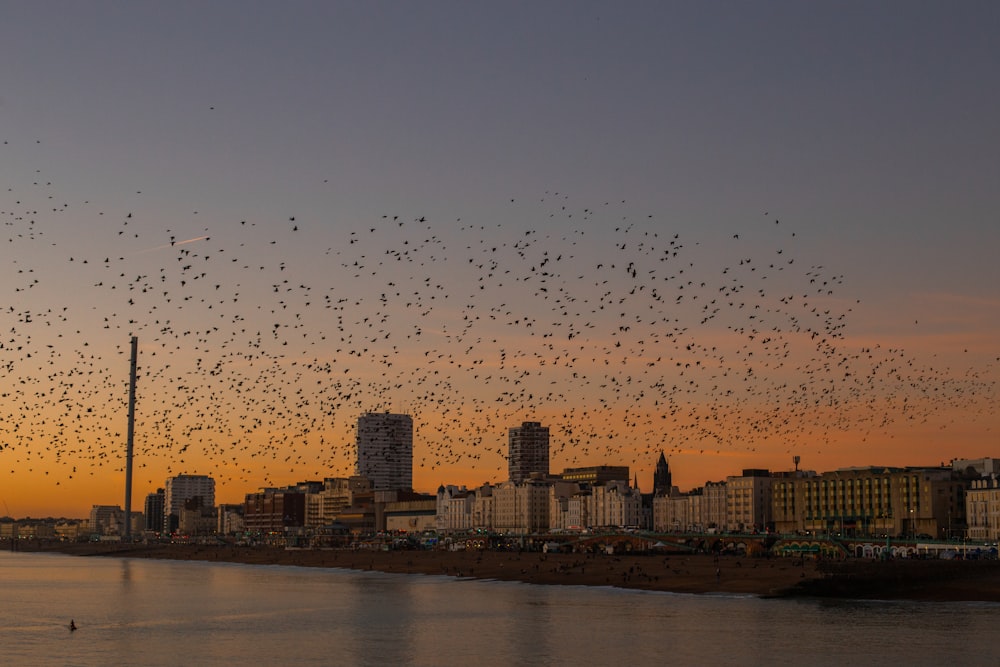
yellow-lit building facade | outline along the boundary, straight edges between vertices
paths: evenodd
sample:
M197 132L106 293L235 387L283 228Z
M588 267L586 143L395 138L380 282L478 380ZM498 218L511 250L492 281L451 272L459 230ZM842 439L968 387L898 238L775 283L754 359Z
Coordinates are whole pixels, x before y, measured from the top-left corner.
M772 490L772 514L775 532L783 533L839 534L844 536L899 537L943 539L958 534L965 526L965 490L968 483L951 468L896 468L866 467L841 469L806 478L775 479Z

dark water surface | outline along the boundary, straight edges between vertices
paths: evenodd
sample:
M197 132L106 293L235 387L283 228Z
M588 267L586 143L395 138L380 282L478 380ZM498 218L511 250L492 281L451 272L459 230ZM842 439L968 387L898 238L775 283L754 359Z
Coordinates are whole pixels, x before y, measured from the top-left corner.
M0 664L7 665L297 665L645 665L678 664L747 665L949 664L1000 665L1000 604L792 600L768 600L731 596L696 596L580 587L544 586L435 577L290 567L11 553L0 553ZM71 618L80 630L68 631Z

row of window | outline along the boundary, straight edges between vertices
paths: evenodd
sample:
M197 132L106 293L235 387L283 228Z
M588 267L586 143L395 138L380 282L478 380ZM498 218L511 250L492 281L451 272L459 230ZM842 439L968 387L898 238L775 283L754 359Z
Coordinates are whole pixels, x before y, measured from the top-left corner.
M775 491L781 493L803 486L814 491L833 489L848 489L861 488L870 489L874 487L881 487L888 490L892 488L894 482L889 479L859 479L857 480L826 480L801 484L792 483L788 484L780 483L774 486ZM919 477L914 477L908 480L904 479L898 482L904 490L908 488L918 489L919 485Z

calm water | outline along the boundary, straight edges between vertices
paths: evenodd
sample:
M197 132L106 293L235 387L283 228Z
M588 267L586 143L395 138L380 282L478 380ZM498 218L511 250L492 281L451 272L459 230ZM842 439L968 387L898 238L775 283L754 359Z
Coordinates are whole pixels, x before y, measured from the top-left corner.
M767 600L738 597L673 595L578 587L557 587L289 567L77 557L2 552L0 556L0 665L115 665L619 665L700 664L724 665L967 664L1000 665L1000 605L976 603L949 604ZM80 629L71 634L67 626L72 617Z

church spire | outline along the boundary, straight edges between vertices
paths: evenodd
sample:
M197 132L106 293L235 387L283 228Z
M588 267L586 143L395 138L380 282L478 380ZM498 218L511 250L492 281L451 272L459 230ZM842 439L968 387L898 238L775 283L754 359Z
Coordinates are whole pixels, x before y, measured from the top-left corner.
M662 495L669 494L672 487L672 476L667 462L665 456L662 451L656 464L654 472L653 489L654 493Z

